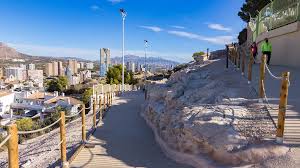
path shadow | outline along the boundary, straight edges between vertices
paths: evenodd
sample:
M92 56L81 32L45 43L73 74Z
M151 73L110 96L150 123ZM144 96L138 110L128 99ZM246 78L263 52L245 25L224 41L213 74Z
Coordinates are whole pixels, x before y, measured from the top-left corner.
M139 91L137 92L131 92L127 93L122 96L122 100L126 100L128 102L125 104L114 105L109 111L103 122L104 122L103 126L98 128L94 135L95 138L105 142L104 144L95 144L100 145L106 150L108 156L112 157L121 161L129 166L134 167L161 168L184 168L189 166L179 164L168 158L164 154L161 149L156 143L153 132L146 124L146 123L140 115L140 111L142 103L144 103L144 94Z

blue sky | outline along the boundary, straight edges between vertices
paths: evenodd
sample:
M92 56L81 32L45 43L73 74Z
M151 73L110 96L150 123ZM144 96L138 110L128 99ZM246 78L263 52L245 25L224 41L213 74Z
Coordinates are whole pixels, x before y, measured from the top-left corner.
M149 48L150 56L160 57L183 62L189 61L193 52L204 50L209 47L212 50L224 48L224 44L232 41L236 41L237 34L245 25L236 14L245 0L227 0L223 1L219 0L1 0L0 9L1 22L0 23L0 41L7 43L11 46L22 52L34 55L77 57L93 60L99 59L99 49L103 47L112 49L112 56L120 56L122 44L122 32L121 28L122 20L119 12L119 8L123 8L127 11L126 24L126 54L133 54L142 56L144 49L144 39L149 40Z

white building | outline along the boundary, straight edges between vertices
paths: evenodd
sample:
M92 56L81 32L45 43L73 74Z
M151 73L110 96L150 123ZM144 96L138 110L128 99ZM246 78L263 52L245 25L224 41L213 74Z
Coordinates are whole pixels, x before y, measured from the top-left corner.
M42 114L44 115L39 115L42 120L44 116L45 115L50 115L48 114L57 110L55 109L59 106L66 109L66 110L72 114L73 113L77 113L80 106L82 102L78 100L71 97L65 97L63 93L60 97L57 92L51 93L35 91L30 91L32 92L23 92L26 94L20 93L20 96L16 96L15 103L12 103L11 108L15 110L21 109L27 112L21 115L27 115L26 113L30 111L35 111L37 115L38 114Z
M9 67L5 69L5 70L7 81L16 81L16 80L20 81L24 80L24 69L19 67Z
M27 68L25 64L21 64L18 66L24 70L28 69Z
M94 63L90 62L86 63L86 68L89 69L93 69L94 67Z
M30 63L32 64L28 64L28 70L35 70L35 64L34 64Z
M80 71L80 81L83 82L87 80L92 78L91 71L89 70L83 70L85 71Z
M83 62L78 63L80 64L79 69L85 69L85 63Z
M0 91L0 116L3 116L5 114L9 114L11 111L11 104L14 103L14 98L15 94L11 92L7 91Z
M42 86L43 88L43 70L27 70L27 79L33 81L35 85L36 85L41 88Z
M135 63L133 62L130 63L129 71L130 71L134 73L135 71Z

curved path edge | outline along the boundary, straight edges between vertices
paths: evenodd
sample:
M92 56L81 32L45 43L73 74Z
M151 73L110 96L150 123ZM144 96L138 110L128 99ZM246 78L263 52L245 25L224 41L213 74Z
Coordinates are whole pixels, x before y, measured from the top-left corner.
M149 121L142 111L140 114L142 118L146 121L147 125L151 128L154 134L155 138L156 141L161 148L165 155L171 159L179 163L184 164L198 168L204 168L202 167L210 168L214 168L217 166L214 166L207 160L198 156L192 155L176 151L172 149L168 146L166 142L164 142L162 138L159 135L156 129L153 124Z

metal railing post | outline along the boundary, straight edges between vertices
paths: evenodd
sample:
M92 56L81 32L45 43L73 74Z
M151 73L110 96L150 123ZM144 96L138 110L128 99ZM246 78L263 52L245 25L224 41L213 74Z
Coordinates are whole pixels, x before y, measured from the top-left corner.
M18 132L17 125L15 124L11 124L8 128L8 134L11 136L8 141L8 156L9 160L8 162L9 168L19 168L19 162L18 139Z
M287 104L288 95L289 83L290 72L284 72L282 75L282 84L280 94L279 112L278 113L278 124L276 138L276 142L279 143L283 143L284 127L285 123L285 119Z
M64 168L68 168L68 165L66 151L66 138L65 121L65 112L63 111L61 112L60 113L60 118L61 116L60 123L60 132L61 148L61 157L62 167Z

